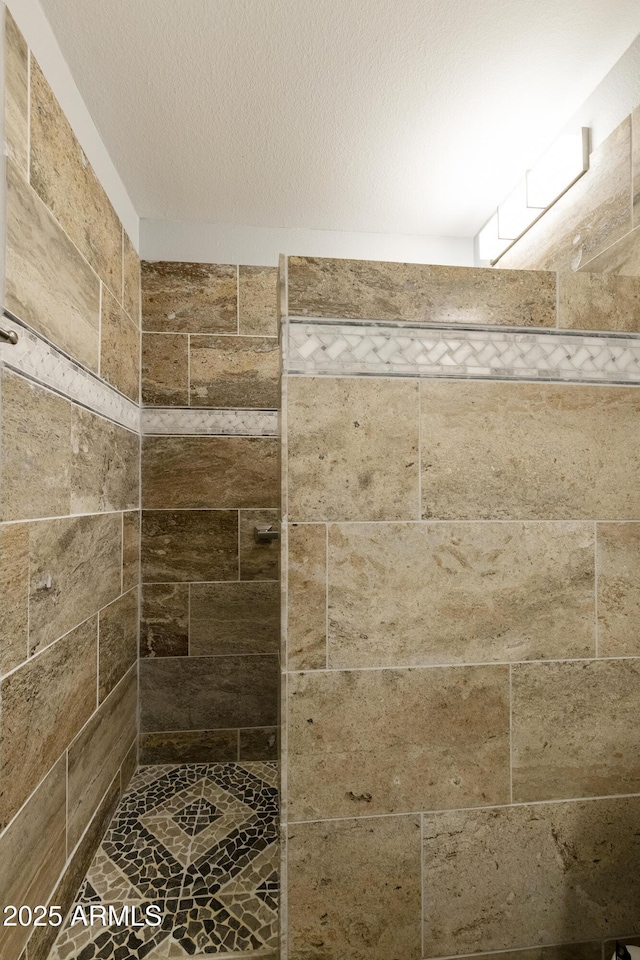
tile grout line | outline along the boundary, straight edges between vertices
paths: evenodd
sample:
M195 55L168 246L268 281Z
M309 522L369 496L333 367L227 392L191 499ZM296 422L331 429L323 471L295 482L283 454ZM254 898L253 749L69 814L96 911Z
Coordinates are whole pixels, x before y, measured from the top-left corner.
M595 520L593 525L594 539L594 622L595 658L599 659L599 628L598 617L599 613L598 594L598 580L599 574L598 551L598 525Z
M425 880L424 847L424 814L420 812L420 867L421 873L420 912L420 926L421 948L421 956L424 957L425 953Z
M329 579L329 523L325 523L325 528L325 661L326 669L329 669Z
M510 662L509 667L509 781L510 803L513 803L513 704L512 681L512 665Z

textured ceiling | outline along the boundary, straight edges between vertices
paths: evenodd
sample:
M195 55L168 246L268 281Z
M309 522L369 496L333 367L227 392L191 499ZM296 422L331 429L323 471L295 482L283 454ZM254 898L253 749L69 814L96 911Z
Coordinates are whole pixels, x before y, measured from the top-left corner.
M476 232L496 202L575 111L640 32L639 0L99 0L41 0L80 90L141 218L338 230L470 236Z

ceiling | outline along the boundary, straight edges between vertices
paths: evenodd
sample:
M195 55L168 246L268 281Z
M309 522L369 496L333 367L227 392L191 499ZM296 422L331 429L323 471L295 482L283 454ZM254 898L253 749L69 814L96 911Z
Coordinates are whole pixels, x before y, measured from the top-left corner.
M99 0L40 0L81 92L140 217L155 220L369 232L472 236L496 204L576 110L640 32L639 0Z

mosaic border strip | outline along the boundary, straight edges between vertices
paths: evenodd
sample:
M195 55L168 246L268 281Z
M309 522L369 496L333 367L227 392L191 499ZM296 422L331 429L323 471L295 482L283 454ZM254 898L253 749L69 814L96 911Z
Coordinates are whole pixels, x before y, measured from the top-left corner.
M523 332L502 329L407 326L321 320L314 322L306 318L290 317L288 325L287 372L291 374L360 376L369 375L383 376L510 379L600 383L640 384L640 337L629 335L576 334L561 331Z
M2 327L7 330L14 330L18 335L17 345L0 343L0 359L6 367L41 384L138 434L139 430L139 406L121 394L94 374L87 370L34 331L5 313L2 319Z
M212 409L157 407L159 408L143 408L141 412L141 429L143 435L217 435L240 436L278 436L278 411L225 409Z

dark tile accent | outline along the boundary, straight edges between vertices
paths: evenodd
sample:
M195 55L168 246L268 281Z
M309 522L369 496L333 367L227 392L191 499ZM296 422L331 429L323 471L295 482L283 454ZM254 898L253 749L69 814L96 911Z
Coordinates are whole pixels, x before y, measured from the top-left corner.
M142 580L146 583L154 582L235 580L238 576L238 515L236 510L160 511L145 510L142 514Z
M187 656L189 652L189 586L185 584L142 584L142 595L140 637L140 657L164 657Z
M142 337L141 387L143 404L165 406L170 405L189 406L189 391L188 386L189 376L188 337L180 334L144 333Z
M264 728L240 729L239 760L265 760L274 761L278 759L278 732L277 727L268 727Z
M141 265L142 305L142 326L144 331L156 331L192 333L237 333L237 266L228 265L162 261L154 262L143 261Z
M190 653L194 656L208 656L226 654L276 653L279 645L280 629L280 588L278 582L257 582L229 583L192 583L191 588L190 611Z
M145 764L188 763L211 763L238 760L238 730L203 730L201 731L169 731L162 733L150 733L142 734L140 740L140 763ZM247 757L243 759L254 759Z

